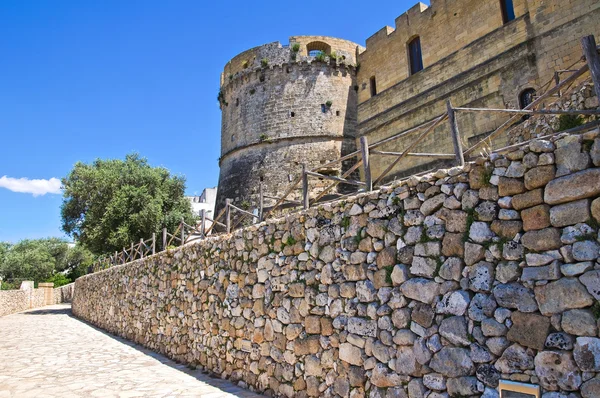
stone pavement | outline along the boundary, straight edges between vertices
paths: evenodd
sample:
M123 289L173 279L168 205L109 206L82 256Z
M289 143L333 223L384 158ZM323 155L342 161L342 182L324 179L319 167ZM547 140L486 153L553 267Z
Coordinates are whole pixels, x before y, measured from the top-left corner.
M237 397L258 397L260 396L223 380L212 378L198 371L192 371L160 355L127 341L107 334L73 317L69 305L61 304L11 315L0 318L0 397L58 397L62 398L75 397L193 397L214 398Z

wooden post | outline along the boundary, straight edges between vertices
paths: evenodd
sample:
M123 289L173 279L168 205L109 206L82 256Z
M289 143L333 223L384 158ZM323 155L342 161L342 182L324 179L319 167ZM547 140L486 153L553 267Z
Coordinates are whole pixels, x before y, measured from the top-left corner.
M181 229L180 234L181 245L183 245L185 242L185 228L184 219L183 217L181 218L180 229Z
M145 246L143 238L140 238L140 252L141 258L144 258L144 250Z
M259 223L263 221L264 200L264 195L263 186L262 180L259 186L259 204L258 221Z
M366 136L362 136L360 139L361 152L363 163L364 172L365 176L366 190L368 192L373 190L373 186L370 167L369 153L368 140Z
M583 50L592 78L596 94L598 99L600 100L600 59L597 48L594 35L590 35L582 38L581 43Z
M310 205L309 201L308 182L308 175L306 172L306 165L302 163L302 183L303 201L303 205L304 209L308 209Z
M464 166L464 158L462 146L461 142L454 110L449 99L446 102L451 133L455 152L456 156L456 161L458 166Z
M167 248L167 229L165 226L162 231L162 250L166 250Z
M560 75L558 71L556 71L554 73L554 77L555 83L557 86L560 82ZM557 93L557 97L561 97L562 96L560 89Z
M154 255L156 252L156 233L153 233L152 236L152 254Z
M131 256L131 261L135 260L134 249L134 245L132 241L131 246L131 252L130 250Z
M114 260L114 265L118 265L119 260L118 257L118 253L119 252L115 251Z
M226 221L226 233L230 233L231 231L231 210L230 206L231 202L231 199L226 199L226 204L225 202L226 210L226 215L225 213Z
M206 216L205 211L203 208L200 212L201 220L201 230L200 228L201 234L201 238L204 238L205 236L205 228Z

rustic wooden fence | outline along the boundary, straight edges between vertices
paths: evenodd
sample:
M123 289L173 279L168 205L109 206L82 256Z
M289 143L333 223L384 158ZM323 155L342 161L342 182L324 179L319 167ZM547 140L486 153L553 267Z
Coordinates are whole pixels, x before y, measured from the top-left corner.
M317 203L323 203L322 199L339 184L345 184L357 187L357 191L345 195L337 196L335 200L361 192L368 192L381 185L390 172L405 158L416 157L433 159L454 160L454 165L463 166L466 158L478 155L477 150L488 152L501 152L526 143L531 140L493 150L492 140L507 132L525 115L600 115L600 109L584 110L554 110L542 109L550 98L561 96L565 89L589 72L595 88L596 95L600 100L600 59L594 36L585 36L581 41L584 57L567 69L556 71L552 79L542 87L543 92L533 102L522 109L502 109L454 107L448 99L446 103L446 112L427 122L371 144L365 136L360 138L360 149L310 170L303 164L299 175L280 197L264 195L262 183L259 188L259 203L255 214L234 205L231 199L227 199L224 207L214 219L208 218L202 210L199 226L190 226L182 220L175 232L169 233L165 227L162 231L161 249L166 250L172 246L181 245L204 238L213 232L215 227L219 227L222 232L229 233L244 222L250 220L254 223L261 222L276 211L283 207L305 209ZM463 149L461 135L458 128L457 114L470 112L504 113L512 116L489 135L467 149ZM155 233L150 239L140 241L100 260L93 267L94 271L135 260L156 253L157 242ZM439 126L448 122L450 135L453 143L454 153L427 153L415 152L415 148ZM394 158L380 175L373 178L370 159L373 155ZM412 142L401 152L384 151L377 148L403 138L415 136ZM309 178L318 178L333 182L311 199L309 195ZM318 172L352 159L356 162L339 177ZM559 133L578 133L600 126L600 119L572 129L553 133L535 139L546 138ZM362 167L364 181L350 179L349 177ZM299 189L300 184L302 192L302 200L290 199L290 195ZM274 200L275 204L268 207L263 206L265 199ZM571 74L565 79L560 81L560 76L566 73ZM577 69L571 69L580 63L584 64ZM238 213L239 217L232 218L233 213ZM207 220L211 227L205 227ZM419 174L432 172L428 170Z

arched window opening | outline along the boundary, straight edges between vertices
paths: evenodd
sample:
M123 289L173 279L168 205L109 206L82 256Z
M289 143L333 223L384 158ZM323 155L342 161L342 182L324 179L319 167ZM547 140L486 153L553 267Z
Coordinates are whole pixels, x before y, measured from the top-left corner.
M370 79L370 92L372 97L376 95L377 93L376 80L375 76L372 76Z
M316 56L320 53L329 54L331 53L331 47L326 43L318 41L317 41L309 43L306 47L307 49L307 54L310 56Z
M416 73L422 70L423 68L422 54L421 50L420 37L417 36L408 43L410 70L411 75Z
M515 14L514 9L513 0L500 0L501 9L503 22L505 24L515 19Z
M519 105L521 109L523 109L530 105L530 104L534 102L536 95L536 91L532 88L528 88L521 92L519 96ZM524 115L521 120L526 120L530 118L530 115Z
M534 102L536 94L536 91L532 88L528 88L521 92L521 93L519 97L519 104L521 109L523 109L530 105L530 104Z

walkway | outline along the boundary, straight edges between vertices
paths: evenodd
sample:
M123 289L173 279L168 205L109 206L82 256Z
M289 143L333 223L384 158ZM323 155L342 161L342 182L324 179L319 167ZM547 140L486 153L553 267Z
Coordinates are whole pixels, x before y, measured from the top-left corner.
M212 398L239 397L250 398L259 396L225 381L212 378L198 371L192 371L166 358L127 341L105 333L73 317L69 305L63 304L6 316L0 318L0 397L58 397L62 398L77 397L195 397Z

